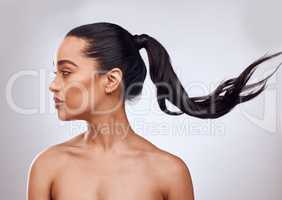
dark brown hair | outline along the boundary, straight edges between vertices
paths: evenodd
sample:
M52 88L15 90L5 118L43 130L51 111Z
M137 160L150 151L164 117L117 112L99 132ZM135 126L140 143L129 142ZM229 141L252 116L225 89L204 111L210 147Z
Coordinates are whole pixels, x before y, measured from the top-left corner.
M275 73L280 66L280 63L271 74L262 80L252 84L246 84L256 69L258 65L270 59L282 54L282 51L271 55L265 55L253 62L241 72L238 76L221 82L212 93L204 96L194 97L189 97L179 80L172 67L169 54L160 42L154 38L146 34L137 35L133 35L119 25L105 22L100 22L80 26L71 30L66 36L75 36L86 40L88 45L83 53L88 57L97 59L101 65L101 70L106 71L118 66L123 71L124 98L129 101L141 94L144 82L147 72L145 64L139 52L140 48L145 48L148 56L150 77L156 87L158 104L161 110L166 113L172 115L179 115L184 113L199 118L217 118L231 111L236 105L252 99L261 93L265 88L267 80ZM167 99L181 111L172 111L168 110L165 101ZM246 94L242 95L243 91L251 91Z

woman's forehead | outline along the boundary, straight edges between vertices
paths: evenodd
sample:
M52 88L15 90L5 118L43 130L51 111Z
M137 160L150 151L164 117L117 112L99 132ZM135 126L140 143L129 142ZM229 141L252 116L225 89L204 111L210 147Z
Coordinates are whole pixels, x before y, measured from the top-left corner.
M85 65L86 67L91 66L99 66L99 63L94 58L90 58L83 55L83 51L85 48L87 44L85 40L72 36L68 36L63 40L58 49L55 56L54 60L54 64L58 65L61 63L68 63L66 62L59 62L62 60L69 60L79 66L77 67L82 67L82 69Z
M83 57L83 49L85 49L86 45L86 41L82 39L75 37L66 37L61 43L57 51L57 58L71 57L74 58L79 57Z

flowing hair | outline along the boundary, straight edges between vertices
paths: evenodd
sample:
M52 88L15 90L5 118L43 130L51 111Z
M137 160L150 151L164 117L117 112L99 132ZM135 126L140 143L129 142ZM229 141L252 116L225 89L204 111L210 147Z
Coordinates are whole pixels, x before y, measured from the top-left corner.
M121 69L123 73L123 81L125 92L124 98L130 101L142 93L143 84L147 73L145 64L139 52L140 48L145 48L148 56L150 78L156 87L157 101L160 109L165 113L171 115L180 115L185 113L198 118L217 118L231 111L236 105L253 99L265 90L267 81L278 69L281 65L281 62L271 74L259 81L251 84L246 84L260 64L282 54L282 52L269 55L266 54L253 62L248 66L237 76L223 81L208 95L195 97L190 97L183 87L172 67L170 57L167 51L161 43L153 37L147 34L133 35L119 25L106 22L100 22L80 26L71 30L66 36L74 36L87 40L87 47L83 52L85 56L98 60L101 65L101 69L106 71L116 67ZM169 101L181 111L170 111L167 108L165 99ZM242 93L247 91L247 95Z

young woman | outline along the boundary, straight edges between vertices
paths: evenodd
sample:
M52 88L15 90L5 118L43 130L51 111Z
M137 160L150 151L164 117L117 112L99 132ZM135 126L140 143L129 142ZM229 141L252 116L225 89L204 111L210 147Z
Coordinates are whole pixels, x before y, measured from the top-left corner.
M179 115L184 113L199 118L217 118L227 113L238 104L254 98L264 90L267 81L278 68L270 75L261 81L248 85L247 82L258 65L265 61L282 54L282 52L260 58L250 65L237 77L224 81L209 95L190 98L183 88L171 65L170 58L165 48L154 38L146 34L134 35L116 24L103 22L79 26L67 33L57 52L55 65L57 69L56 76L49 88L53 92L59 119L64 120L85 120L88 125L88 130L62 143L51 146L37 155L32 164L29 173L27 196L29 200L159 200L194 200L194 194L192 181L188 167L182 159L157 147L136 133L130 125L125 111L124 100L131 100L141 94L142 89L147 70L139 51L142 47L146 49L149 61L150 76L156 87L158 104L161 110L170 115ZM166 99L179 108L180 111L169 111L166 106ZM243 95L243 91L248 93Z

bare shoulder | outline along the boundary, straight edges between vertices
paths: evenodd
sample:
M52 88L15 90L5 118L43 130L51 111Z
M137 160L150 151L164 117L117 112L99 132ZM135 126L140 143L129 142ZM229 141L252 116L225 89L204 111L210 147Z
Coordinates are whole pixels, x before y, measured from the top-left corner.
M166 174L166 177L168 174L172 175L181 175L189 173L189 169L186 163L183 159L178 156L164 150L158 148L154 153L153 156L154 157L153 162L157 162L155 163L163 167L159 168L160 173Z
M73 137L65 141L60 143L54 144L46 148L41 151L36 155L31 163L29 170L29 174L33 176L33 175L42 174L47 174L45 175L49 177L50 180L54 175L55 177L56 170L57 170L63 166L66 162L68 158L69 152L69 148L73 143L74 145L75 141L82 135L78 135L78 136Z
M62 156L63 157L61 144L56 144L48 147L39 152L33 159L30 166L30 172L43 173L47 173L48 175L52 175L53 172L54 174L54 169L58 166L59 162L57 162L61 160Z
M42 199L48 199L50 196L51 187L54 179L56 176L57 169L60 167L60 164L63 159L62 155L60 152L60 148L57 144L52 146L48 147L37 154L31 163L28 173L27 194L27 199L31 200Z
M149 162L153 165L156 166L162 166L162 167L157 169L161 172L164 171L166 175L169 171L169 173L174 173L185 172L189 171L188 167L183 159L182 159L178 156L173 154L158 147L146 139L141 137L143 141L142 143L137 145L135 143L135 146L140 146L143 148L140 148Z
M193 185L191 176L189 168L184 160L178 156L161 149L157 149L152 155L152 161L154 166L156 166L156 170L155 170L158 175L161 188L163 193L168 200L173 199L184 200L193 200L194 198Z

